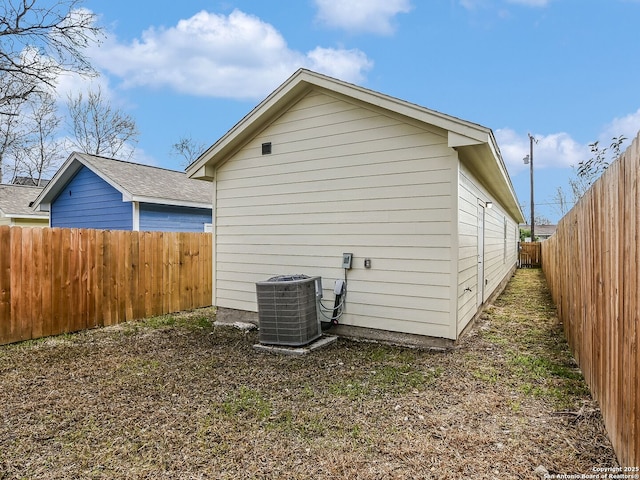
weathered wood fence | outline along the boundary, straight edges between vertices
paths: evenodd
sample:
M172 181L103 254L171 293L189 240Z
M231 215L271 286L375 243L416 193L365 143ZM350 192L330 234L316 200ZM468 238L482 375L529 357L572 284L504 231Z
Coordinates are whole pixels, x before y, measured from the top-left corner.
M543 268L570 346L595 399L599 402L606 427L620 463L625 466L634 467L640 465L640 356L638 352L640 341L640 290L640 188L640 134L618 161L614 162L578 203L559 223L556 233L542 244Z
M519 246L519 251L518 260L520 268L537 268L541 267L542 262L541 257L541 242L522 242Z
M48 228L26 228L2 226L0 230L0 344L115 324L125 321L210 305L212 297L212 262L211 233L195 233L138 232Z

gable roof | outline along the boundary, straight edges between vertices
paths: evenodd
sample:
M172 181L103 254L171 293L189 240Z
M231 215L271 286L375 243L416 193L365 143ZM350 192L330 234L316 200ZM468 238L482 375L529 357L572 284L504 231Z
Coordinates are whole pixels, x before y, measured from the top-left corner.
M34 212L30 205L44 188L40 187L18 185L0 184L0 215L7 218L39 218L45 219L49 216L47 212Z
M224 161L289 107L311 91L322 91L359 101L372 107L386 110L413 120L438 127L447 131L448 146L457 150L460 159L512 216L519 222L524 221L522 213L495 138L491 129L393 97L305 69L299 69L288 79L242 119L187 168L186 172L189 177L212 181L214 179L216 166Z
M48 184L34 202L34 208L48 210L51 203L81 168L86 167L122 194L123 202L139 202L177 206L183 206L203 208L211 208L212 204L209 190L202 182L187 177L184 172L166 169L98 156L74 152L60 168Z

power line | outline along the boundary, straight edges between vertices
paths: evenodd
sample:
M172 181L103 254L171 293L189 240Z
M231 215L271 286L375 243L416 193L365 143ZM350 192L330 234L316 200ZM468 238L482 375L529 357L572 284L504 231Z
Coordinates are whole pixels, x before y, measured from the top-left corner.
M540 202L536 202L536 205L541 205L548 206L553 205L570 204L574 205L578 202L570 201L566 201L568 202L548 202L544 203ZM521 205L521 206L523 209L525 205Z

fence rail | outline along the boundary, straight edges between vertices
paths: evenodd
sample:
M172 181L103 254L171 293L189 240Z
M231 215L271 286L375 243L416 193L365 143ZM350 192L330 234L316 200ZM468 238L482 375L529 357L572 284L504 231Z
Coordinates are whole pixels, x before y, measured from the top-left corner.
M112 325L129 320L211 305L212 269L211 233L136 232L75 229L13 227L1 226L0 231L0 344L8 343L100 326Z
M638 349L640 342L640 306L639 302L640 272L638 265L640 256L640 134L619 160L613 162L602 176L567 215L560 221L556 233L542 244L543 268L570 346L595 399L599 402L607 430L621 465L632 467L640 466L640 355Z

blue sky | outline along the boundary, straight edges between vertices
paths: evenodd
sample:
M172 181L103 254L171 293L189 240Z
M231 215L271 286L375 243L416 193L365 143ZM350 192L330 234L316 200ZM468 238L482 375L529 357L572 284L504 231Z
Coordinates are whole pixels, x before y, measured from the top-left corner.
M103 43L89 52L93 63L103 75L97 82L113 103L135 118L141 132L134 160L180 170L180 158L170 155L171 145L186 135L209 146L298 68L308 68L491 128L495 134L525 215L529 213L529 169L522 160L529 150L528 132L539 141L534 148L536 212L554 221L560 217L552 199L558 186L567 189L567 180L574 174L570 166L590 157L588 144L596 140L607 146L613 136L626 135L628 145L640 129L640 33L640 0L180 0L156 0L152 2L86 0L84 6L96 13L107 34ZM67 77L59 87L66 91L86 88L85 83Z

